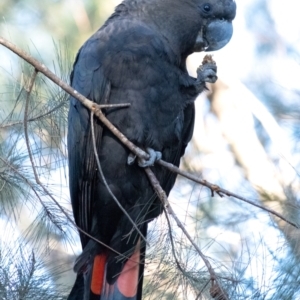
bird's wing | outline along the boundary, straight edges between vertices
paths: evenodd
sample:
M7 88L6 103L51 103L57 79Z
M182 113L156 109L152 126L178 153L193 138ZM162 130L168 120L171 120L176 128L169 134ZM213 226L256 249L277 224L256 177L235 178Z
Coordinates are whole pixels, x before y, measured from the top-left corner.
M84 231L90 233L92 217L91 216L93 204L92 201L95 191L95 183L97 172L96 164L91 135L90 124L90 112L76 99L71 96L68 124L68 142L69 164L69 181L73 212L76 224ZM105 90L109 84L102 71L101 62L97 54L98 50L101 54L101 49L102 43L99 42L100 34L98 34L84 44L77 55L71 77L71 84L74 89L89 99L94 101L99 104L104 102ZM95 135L97 147L101 141L102 127L99 123L95 128ZM87 238L84 234L80 234L83 248L86 244Z

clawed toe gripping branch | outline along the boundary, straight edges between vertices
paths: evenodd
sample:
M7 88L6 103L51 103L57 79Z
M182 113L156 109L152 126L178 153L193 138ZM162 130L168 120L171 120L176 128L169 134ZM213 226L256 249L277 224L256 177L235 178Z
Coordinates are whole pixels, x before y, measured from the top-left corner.
M51 80L69 94L78 100L90 110L92 115L94 115L133 153L137 157L142 160L148 160L150 155L135 145L130 141L106 118L101 109L109 107L127 107L130 105L125 103L120 105L98 105L88 99L79 93L70 86L60 79L42 64L31 56L8 41L0 37L0 43L23 59L34 67L34 72L26 88L27 94L25 106L24 123L24 127L26 144L34 174L36 182L60 209L71 223L80 231L99 243L104 244L88 234L76 226L74 222L51 194L40 181L36 169L32 156L29 141L27 129L27 123L31 121L28 117L28 105L31 91L38 73L38 71ZM182 223L177 217L168 201L166 194L160 185L156 177L150 168L146 166L145 171L157 195L162 202L166 213L172 216L178 226L193 246L195 250L203 260L210 275L211 286L210 291L212 297L220 299L228 299L226 293L218 282L218 278L209 260L203 253L187 231ZM248 203L261 209L281 219L296 228L299 228L298 225L288 220L275 211L262 206L254 202L222 188L205 180L198 179L198 177L181 170L172 164L160 159L155 162L171 171L185 177L210 189L212 197L216 193L221 197L227 196L235 198ZM116 252L113 248L109 250Z

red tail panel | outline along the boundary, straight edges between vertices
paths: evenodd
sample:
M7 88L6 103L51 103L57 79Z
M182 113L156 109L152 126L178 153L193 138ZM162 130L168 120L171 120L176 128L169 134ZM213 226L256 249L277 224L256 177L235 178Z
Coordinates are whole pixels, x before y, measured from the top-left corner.
M122 271L117 280L117 284L118 288L122 295L129 298L135 296L137 292L139 272L140 260L140 254L139 243L137 249L133 254L130 259L126 262Z
M106 254L101 254L96 256L95 255L94 261L92 274L91 283L91 290L94 294L99 295L101 294L103 284L104 280L105 272L105 268L107 256Z

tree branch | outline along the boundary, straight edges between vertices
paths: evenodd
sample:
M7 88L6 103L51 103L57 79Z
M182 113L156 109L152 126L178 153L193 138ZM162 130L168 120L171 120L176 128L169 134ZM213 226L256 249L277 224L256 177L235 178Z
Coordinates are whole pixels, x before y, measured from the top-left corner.
M145 168L145 171L152 186L167 212L172 216L178 226L193 246L196 251L203 260L210 275L210 279L212 283L211 290L215 291L214 292L214 296L212 295L213 298L229 300L225 292L222 288L218 281L217 276L208 259L202 252L184 226L178 218L171 206L168 200L167 196L165 192L162 188L155 175L150 168Z
M94 114L92 110L90 120L91 123L92 139L94 153L100 176L107 190L115 202L124 214L125 215L141 237L146 243L148 246L149 244L145 237L141 232L136 224L121 204L120 202L113 193L108 184L105 177L101 166L99 157L97 152L95 136L94 127Z
M80 101L85 106L89 109L94 111L94 113L101 121L123 144L129 148L129 150L139 157L144 159L148 159L149 155L126 138L105 116L101 110L103 106L96 104L79 93L59 78L44 65L21 49L0 36L0 43L26 61L43 74L59 86L69 94ZM280 214L271 209L262 206L254 202L222 188L205 180L200 180L195 176L181 170L172 164L161 160L156 162L169 170L207 187L211 190L213 197L215 191L221 198L225 195L231 197L241 200L268 212L269 213L274 215L296 228L300 228L297 224L290 221L285 218ZM131 104L120 104L127 106Z
M33 159L32 153L30 147L28 131L28 111L30 95L38 72L35 68L34 71L30 79L27 90L25 87L25 89L27 92L26 100L25 104L24 117L24 127L25 141L29 156L29 157L32 167L35 179L38 184L40 184L39 178L36 171L35 165Z

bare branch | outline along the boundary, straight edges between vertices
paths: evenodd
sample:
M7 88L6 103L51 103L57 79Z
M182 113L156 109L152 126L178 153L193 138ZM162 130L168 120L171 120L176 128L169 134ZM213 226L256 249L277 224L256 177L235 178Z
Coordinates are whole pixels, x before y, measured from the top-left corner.
M229 300L226 294L223 290L218 282L216 273L215 272L206 256L202 252L201 250L195 242L184 226L178 218L171 206L168 200L167 196L165 192L162 188L155 175L150 168L145 168L145 171L153 188L167 211L173 218L178 226L193 246L196 251L204 262L210 275L211 283L212 281L211 291L218 291L218 293L213 293L215 294L211 296L214 298Z
M102 170L99 157L97 151L95 138L94 125L93 119L94 115L93 110L91 113L91 119L90 117L92 136L93 148L96 160L96 161L100 175L101 178L106 188L113 199L120 209L121 209L124 214L132 224L133 226L137 231L141 237L146 243L148 246L149 244L147 240L143 234L141 232L135 223L127 212L113 193L108 184Z
M39 115L31 118L28 118L27 121L28 122L36 121L37 120L47 116L48 115L49 115L60 108L61 107L67 102L65 101L63 101L63 102L53 108L45 113ZM24 121L16 121L18 122L14 122L6 124L0 126L1 129L10 127L20 125L24 123Z
M149 155L126 138L105 116L101 110L101 105L98 105L85 97L79 93L59 78L37 60L5 39L0 36L0 44L1 44L9 49L33 66L34 68L42 73L51 80L72 96L79 100L82 104L94 112L94 113L113 134L136 155L141 158L148 159ZM233 197L248 203L272 214L296 228L300 228L298 225L288 220L278 213L271 209L262 206L252 201L226 190L214 184L212 184L205 180L200 180L195 176L181 170L172 164L159 159L157 163L178 174L209 188L212 192L213 197L215 192L221 197L225 195L229 197ZM125 104L127 107L129 104Z
M113 252L127 259L131 259L126 256L120 253L104 243L99 240L86 232L75 224L75 223L65 210L51 194L45 187L42 183L38 185L44 190L45 194L49 196L51 199L58 207L61 211L66 217L69 222L79 231L93 240L102 245ZM13 172L19 176L24 180L33 191L36 195L45 209L47 210L47 213L51 220L51 213L45 206L36 189L32 183L15 168L8 162L5 160L0 156L0 160L5 163L6 166L13 170ZM54 220L53 223L55 224Z
M66 103L69 101L64 101L59 104L45 113L35 116L31 118L28 118L27 122L30 122L38 120L47 116L54 112L60 108ZM129 107L130 105L130 103L122 103L120 104L102 104L99 106L103 109L108 108L120 108ZM12 122L7 124L1 125L0 124L0 129L2 129L14 126L20 125L24 123L24 121L15 121L17 122Z
M148 159L148 154L128 140L114 125L110 123L101 110L102 106L98 105L86 98L60 79L43 65L26 53L2 38L0 38L0 43L5 46L25 60L30 64L34 66L35 70L30 80L26 102L24 118L24 128L27 148L37 184L41 186L45 193L49 196L65 215L70 222L82 233L121 256L125 257L123 254L119 253L79 228L62 207L39 180L32 157L27 130L28 116L28 105L30 93L37 73L39 71L71 95L77 99L91 111L92 132L93 130L93 114L95 114L108 129L125 145L136 155L141 158ZM208 259L202 252L198 246L194 241L176 215L169 203L166 194L160 185L154 174L149 167L144 169L156 193L167 211L173 218L178 226L193 246L196 251L203 260L210 275L211 286L210 293L212 297L224 300L228 300L228 297L218 281L217 276ZM211 190L212 196L216 193L221 197L225 195L229 197L233 197L255 206L272 214L283 220L294 227L299 228L296 224L288 220L278 213L271 209L266 208L245 198L221 188L204 180L200 180L195 176L186 172L182 171L174 165L164 161L160 160L157 163L169 170L207 187ZM95 137L93 131L92 136L95 155L100 173L102 171L96 149ZM127 215L130 221L142 237L146 240L144 236L140 232L133 220ZM125 214L126 213L116 198L116 202ZM102 172L102 178L105 179ZM111 192L109 187L107 191ZM111 197L115 198L113 193Z
M30 95L34 84L34 82L38 73L38 72L35 68L34 71L30 79L27 90L26 87L25 90L27 91L27 95L25 104L24 117L24 127L25 141L29 156L32 167L36 182L39 184L40 184L40 182L34 164L32 153L30 148L28 130L28 111Z
M277 212L269 208L267 208L255 202L245 198L237 194L231 192L207 181L199 179L198 177L185 171L181 170L172 164L162 160L157 161L158 164L165 167L169 170L182 176L195 182L207 187L211 190L212 196L213 197L216 192L220 197L224 197L224 195L235 198L244 202L248 203L265 211L281 219L292 226L299 229L299 225L295 223L290 221L283 216Z

